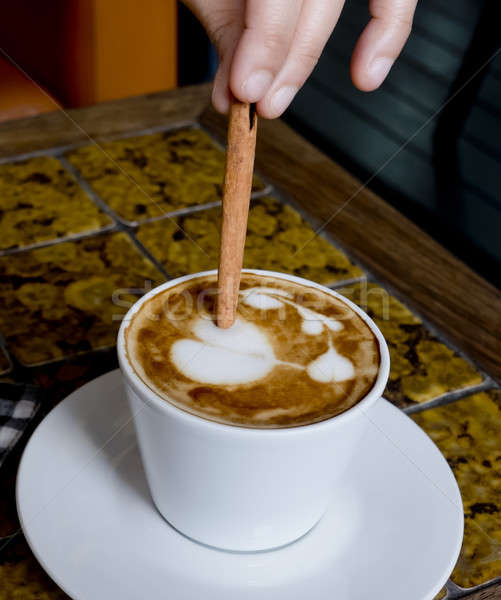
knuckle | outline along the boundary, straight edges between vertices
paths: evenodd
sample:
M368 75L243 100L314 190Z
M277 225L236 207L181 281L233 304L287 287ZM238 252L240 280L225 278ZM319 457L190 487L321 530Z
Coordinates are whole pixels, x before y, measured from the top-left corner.
M397 30L408 37L410 35L412 28L412 19L405 16L395 15L385 19L388 27L394 30Z
M233 32L238 24L238 19L234 12L229 10L220 10L214 12L210 29L209 30L209 36L211 41L219 52L224 50L229 36L233 36Z
M297 53L296 58L297 63L305 70L312 71L318 63L321 54L315 52L309 51L301 51Z
M401 0L394 2L390 10L388 7L386 0L372 0L371 9L371 16L379 20L389 29L408 35L411 33L416 2L407 0Z
M266 49L272 53L279 52L283 52L286 47L287 47L288 43L286 36L282 32L278 31L271 31L266 33L263 40L263 44Z

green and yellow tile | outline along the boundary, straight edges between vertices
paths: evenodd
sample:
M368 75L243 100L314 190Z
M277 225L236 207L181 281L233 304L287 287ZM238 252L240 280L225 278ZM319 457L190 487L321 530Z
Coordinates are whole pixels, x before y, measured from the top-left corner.
M451 578L456 585L463 588L471 588L501 576L501 390L492 390L476 394L451 404L423 411L411 416L428 434L441 450L453 470L461 491L465 514L465 534L460 557Z
M327 285L338 282L362 277L364 271L350 262L346 255L315 233L295 210L271 197L264 197L252 201L249 216L244 261L244 267L264 269L293 274ZM142 225L137 232L137 237L157 260L161 262L170 275L177 276L217 267L219 247L220 207L184 215L174 220L166 219Z
M56 239L99 230L112 224L111 219L96 206L70 174L66 172L58 160L52 157L37 157L25 161L0 165L0 250L12 249L29 246Z
M163 280L162 274L137 249L126 234L119 232L85 238L76 242L66 242L0 258L0 330L7 342L7 348L23 365L35 365L94 349L113 346L120 318L145 286L156 285Z
M483 378L470 362L464 359L433 335L417 316L380 286L365 281L338 290L368 313L374 320L382 332L388 344L391 360L390 378L384 396L398 406L405 407L430 401L448 392L459 390L481 383Z
M185 128L167 132L122 139L107 143L83 147L69 153L66 157L89 183L102 200L110 206L120 218L129 223L137 223L188 207L221 201L225 154L212 141L208 135L199 129ZM254 191L264 189L264 184L255 178Z

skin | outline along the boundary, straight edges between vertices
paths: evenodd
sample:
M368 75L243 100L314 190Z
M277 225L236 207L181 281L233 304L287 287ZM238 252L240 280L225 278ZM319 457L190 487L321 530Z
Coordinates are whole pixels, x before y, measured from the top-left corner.
M340 16L344 0L184 0L206 29L219 54L220 64L215 78L212 98L215 109L224 113L228 112L231 94L241 101L256 103L258 114L265 118L277 118L284 112L315 66ZM417 0L369 0L370 20L358 40L351 58L351 75L354 86L363 91L373 91L381 85L406 42L411 30Z

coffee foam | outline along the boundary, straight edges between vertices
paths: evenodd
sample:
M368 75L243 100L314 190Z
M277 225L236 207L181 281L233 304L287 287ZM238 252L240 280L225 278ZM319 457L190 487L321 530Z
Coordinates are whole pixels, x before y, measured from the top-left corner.
M225 386L240 384L249 384L266 376L274 367L277 362L272 347L267 338L256 326L238 317L230 329L222 329L216 326L214 322L203 318L197 318L192 325L192 332L196 339L181 339L174 342L170 350L170 357L174 366L181 374L195 382Z
M379 366L379 350L374 334L361 318L339 299L318 289L271 277L245 274L242 279L238 317L230 329L217 328L212 318L215 297L206 291L216 286L215 277L193 279L160 293L145 303L134 317L126 331L126 348L133 367L146 384L168 401L183 409L203 417L225 423L255 427L273 427L296 426L328 418L345 410L360 400L374 384Z

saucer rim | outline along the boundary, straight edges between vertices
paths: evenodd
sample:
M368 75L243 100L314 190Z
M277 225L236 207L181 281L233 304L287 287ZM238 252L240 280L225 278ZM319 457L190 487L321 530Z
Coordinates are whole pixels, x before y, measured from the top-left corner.
M91 380L79 388L73 391L54 407L41 421L32 434L23 451L16 476L16 485L15 489L16 507L21 529L27 543L34 556L46 573L64 593L74 600L90 600L86 597L80 596L70 591L70 587L62 583L60 578L55 573L54 569L50 568L43 558L29 532L29 525L24 521L21 505L20 483L24 473L26 463L29 458L30 448L36 441L53 418L53 414L60 410L64 410L63 405L76 396L83 394L90 385L98 385L102 380L115 378L124 381L120 369L114 369ZM453 472L442 453L433 441L409 416L382 396L374 406L379 402L383 402L393 415L399 415L415 428L424 442L432 445L438 455L437 459L441 458L454 482L454 490L456 507L461 509L461 517L458 522L458 533L456 540L455 548L447 567L440 579L434 586L425 600L432 600L447 583L459 557L462 546L464 533L464 513L462 499L458 484ZM211 550L217 550L223 552L229 552L226 550L207 546L187 537L193 543ZM283 548L295 544L296 540L289 544L270 550L279 551ZM174 529L178 535L184 535ZM311 530L300 538L307 536ZM317 523L312 529L317 528Z

